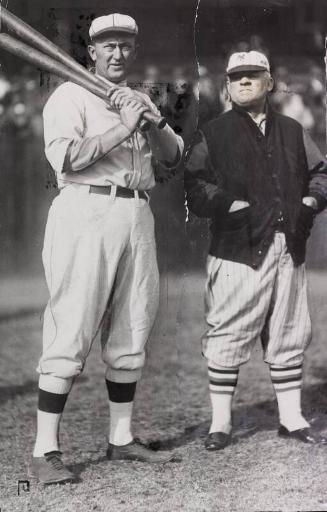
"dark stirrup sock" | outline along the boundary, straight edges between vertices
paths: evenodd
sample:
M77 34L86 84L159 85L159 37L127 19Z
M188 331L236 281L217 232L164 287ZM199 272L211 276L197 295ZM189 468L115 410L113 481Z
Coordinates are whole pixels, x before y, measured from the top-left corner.
M136 382L128 383L119 383L111 381L106 379L106 384L110 402L123 403L128 402L132 402L134 399L136 388Z

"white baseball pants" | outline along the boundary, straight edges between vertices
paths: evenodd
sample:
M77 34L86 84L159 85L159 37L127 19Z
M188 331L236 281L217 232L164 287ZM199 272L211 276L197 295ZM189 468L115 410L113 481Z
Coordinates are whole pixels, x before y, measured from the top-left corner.
M307 301L306 274L304 264L295 268L287 248L284 234L277 232L260 269L253 269L246 265L209 256L207 266L207 277L205 297L206 318L208 329L202 341L203 353L207 359L221 366L236 367L248 361L251 351L257 340L261 338L265 361L273 365L290 366L302 363L304 351L311 339L311 326Z
M158 307L159 283L155 245L153 216L147 201L139 198L115 198L114 187L112 196L88 193L90 186L71 185L64 188L55 199L50 209L46 230L43 253L43 260L50 298L44 314L43 351L38 368L39 372L65 378L76 376L82 371L93 341L101 328L103 359L108 367L105 378L118 382L133 382L139 379L145 358L144 348L152 327Z

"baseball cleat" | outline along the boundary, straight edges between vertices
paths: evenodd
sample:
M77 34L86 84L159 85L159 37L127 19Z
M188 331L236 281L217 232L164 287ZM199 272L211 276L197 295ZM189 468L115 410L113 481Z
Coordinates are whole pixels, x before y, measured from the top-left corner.
M278 431L278 435L285 438L298 440L299 441L310 444L327 444L327 439L319 434L312 431L309 427L298 429L290 432L287 428L281 425Z
M204 444L206 449L209 451L215 451L223 449L231 443L231 435L223 432L212 432L214 433L209 433L206 439Z
M151 463L159 463L174 462L174 455L171 453L167 453L157 452L150 449L145 445L138 440L139 439L135 439L126 445L120 446L114 445L109 443L108 448L106 453L108 460L124 460L137 461Z
M33 457L29 468L28 477L35 478L42 484L55 484L71 482L76 479L73 473L68 470L64 465L61 458L63 454L59 451L54 451L43 454L45 455L41 457Z

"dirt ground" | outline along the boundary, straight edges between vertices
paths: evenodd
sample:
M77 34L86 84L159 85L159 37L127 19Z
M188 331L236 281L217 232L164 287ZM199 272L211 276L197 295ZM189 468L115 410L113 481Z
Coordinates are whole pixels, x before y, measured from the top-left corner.
M18 481L26 479L26 470L33 444L37 398L37 376L34 370L41 346L41 312L33 314L22 313L19 318L2 319L0 326L1 343L0 350L0 512L28 511L33 512L51 511L70 512L108 511L115 512L175 512L180 511L199 512L296 511L327 510L326 467L327 447L313 447L279 439L276 435L278 424L277 409L267 367L262 363L260 346L256 347L251 362L241 369L234 409L234 443L222 452L208 454L202 445L210 421L210 414L205 363L201 356L199 339L205 328L203 320L203 291L204 275L187 275L177 276L169 275L162 279L160 312L153 333L143 378L138 387L134 419L135 434L158 449L171 449L181 458L181 462L155 466L131 462L108 462L105 458L108 411L106 391L103 376L104 371L98 340L94 344L84 374L77 380L67 403L61 427L62 447L66 463L79 475L80 481L74 484L44 488L31 482L29 492L24 491L22 482L18 493ZM326 324L327 273L309 272L310 300L315 337L307 353L303 402L305 414L319 432L327 432L327 375Z

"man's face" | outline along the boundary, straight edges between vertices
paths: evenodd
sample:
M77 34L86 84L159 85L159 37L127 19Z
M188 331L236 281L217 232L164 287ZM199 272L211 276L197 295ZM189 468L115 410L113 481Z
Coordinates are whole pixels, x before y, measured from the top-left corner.
M105 34L96 38L88 48L90 56L95 64L96 72L100 75L115 83L119 83L125 79L136 55L136 45L135 36L122 33L112 33L114 32Z
M267 71L241 71L230 74L227 79L227 88L232 101L238 105L245 108L257 107L265 104L265 100L268 94L273 89L273 80Z

